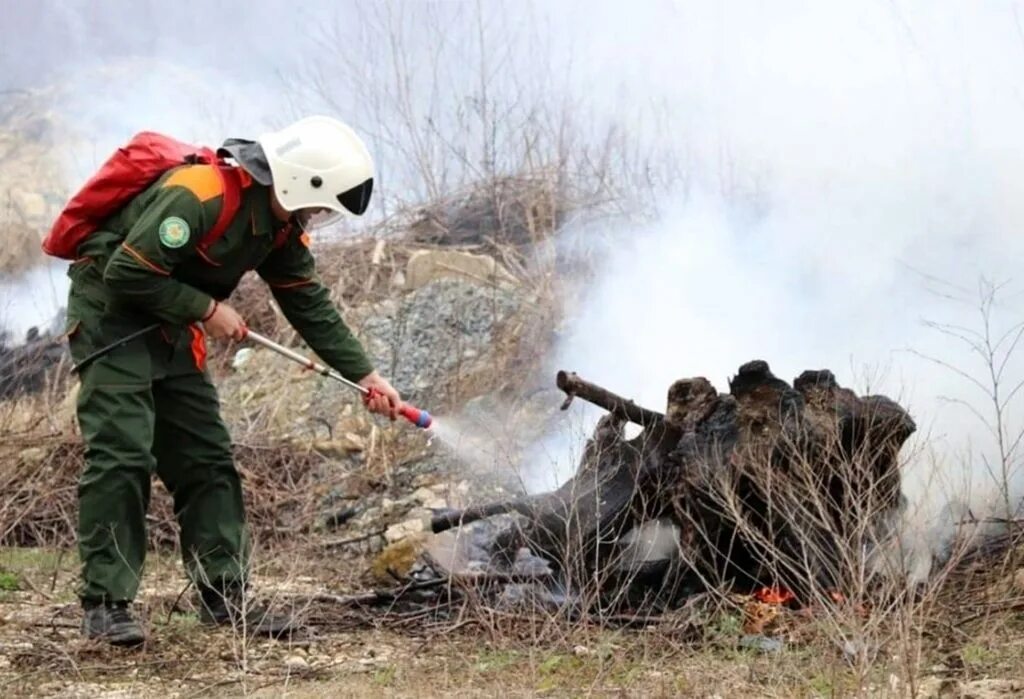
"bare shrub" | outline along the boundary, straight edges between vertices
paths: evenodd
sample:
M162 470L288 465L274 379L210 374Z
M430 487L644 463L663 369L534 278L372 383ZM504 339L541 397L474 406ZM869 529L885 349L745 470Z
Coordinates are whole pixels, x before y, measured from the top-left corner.
M77 525L77 484L84 467L84 447L78 440L62 435L46 437L36 434L18 441L8 438L2 455L4 466L0 471L0 487L6 495L0 503L0 546L65 547L74 545ZM243 480L248 522L256 536L265 542L282 542L312 530L318 522L323 499L331 489L331 480L324 478L324 458L313 451L301 452L284 445L236 444L235 457ZM176 549L178 538L171 497L161 485L157 485L147 518L151 546ZM32 455L25 454L31 444Z
M940 293L955 306L971 304L977 312L978 326L974 328L926 319L925 324L941 336L960 345L976 363L973 367L954 364L947 358L915 350L908 350L915 355L946 370L963 381L966 387L977 392L982 400L976 403L964 398L944 397L946 401L965 409L982 429L985 439L966 465L969 471L977 470L975 464L980 464L1001 506L997 516L1011 519L1020 514L1020 493L1024 488L1022 481L1020 449L1024 434L1024 424L1015 424L1014 417L1020 407L1021 390L1024 386L1024 377L1019 377L1017 349L1024 335L1024 321L1007 322L997 315L1002 309L1001 294L1005 293L1006 285L981 278L974 296L968 291L945 284Z

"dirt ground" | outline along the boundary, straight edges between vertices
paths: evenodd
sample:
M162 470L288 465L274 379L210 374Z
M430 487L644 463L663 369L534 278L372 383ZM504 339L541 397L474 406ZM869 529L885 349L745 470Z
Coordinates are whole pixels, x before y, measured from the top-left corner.
M279 606L297 601L312 627L300 637L279 641L248 638L240 629L209 629L199 624L180 564L168 555L150 556L137 605L150 633L146 646L136 650L114 649L82 639L77 629L81 617L73 594L77 563L74 552L36 549L0 549L0 696L122 697L289 696L293 697L456 696L844 697L849 696L943 697L1024 697L1024 617L1019 612L987 621L988 634L965 635L952 645L895 644L880 650L868 666L859 664L810 621L788 633L780 650L746 648L736 642L742 635L743 619L726 611L710 621L699 639L646 630L612 630L583 625L565 627L550 619L505 619L475 615L440 623L391 624L384 612L352 622L327 622L307 600L319 592L341 593L361 588L359 562L309 547L276 554L256 570L254 588Z

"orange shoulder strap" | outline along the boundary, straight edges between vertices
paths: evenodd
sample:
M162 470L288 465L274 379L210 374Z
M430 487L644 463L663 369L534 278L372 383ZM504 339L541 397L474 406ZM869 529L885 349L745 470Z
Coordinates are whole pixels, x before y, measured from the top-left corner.
M222 237L240 207L241 201L241 192L244 185L243 180L248 179L239 168L227 165L220 162L216 164L216 169L222 181L223 187L223 198L219 215L213 226L204 236L198 245L199 250L204 253L218 240Z

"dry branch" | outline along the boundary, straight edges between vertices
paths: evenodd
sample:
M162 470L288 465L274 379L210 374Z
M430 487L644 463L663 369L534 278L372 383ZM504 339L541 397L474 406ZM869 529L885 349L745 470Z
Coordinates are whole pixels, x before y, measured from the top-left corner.
M430 528L433 533L438 533L496 515L514 512L528 516L532 514L532 500L527 498L467 508L463 510L450 509L435 514L430 521Z
M550 575L540 574L521 575L492 572L483 573L460 574L410 582L401 586L372 590L346 595L318 594L313 597L311 601L347 606L372 605L396 601L410 593L443 587L472 587L490 585L503 585L513 583L533 582L548 579Z

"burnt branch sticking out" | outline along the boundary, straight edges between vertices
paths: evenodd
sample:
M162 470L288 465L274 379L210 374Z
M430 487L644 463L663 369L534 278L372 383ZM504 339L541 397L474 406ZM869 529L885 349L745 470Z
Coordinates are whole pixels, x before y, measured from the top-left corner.
M665 418L663 414L640 407L631 400L623 398L601 387L586 381L573 372L559 371L556 377L556 384L559 389L566 393L566 399L562 406L563 411L569 408L573 400L577 396L606 410L611 414L621 419L633 422L643 427L651 427L662 423Z

